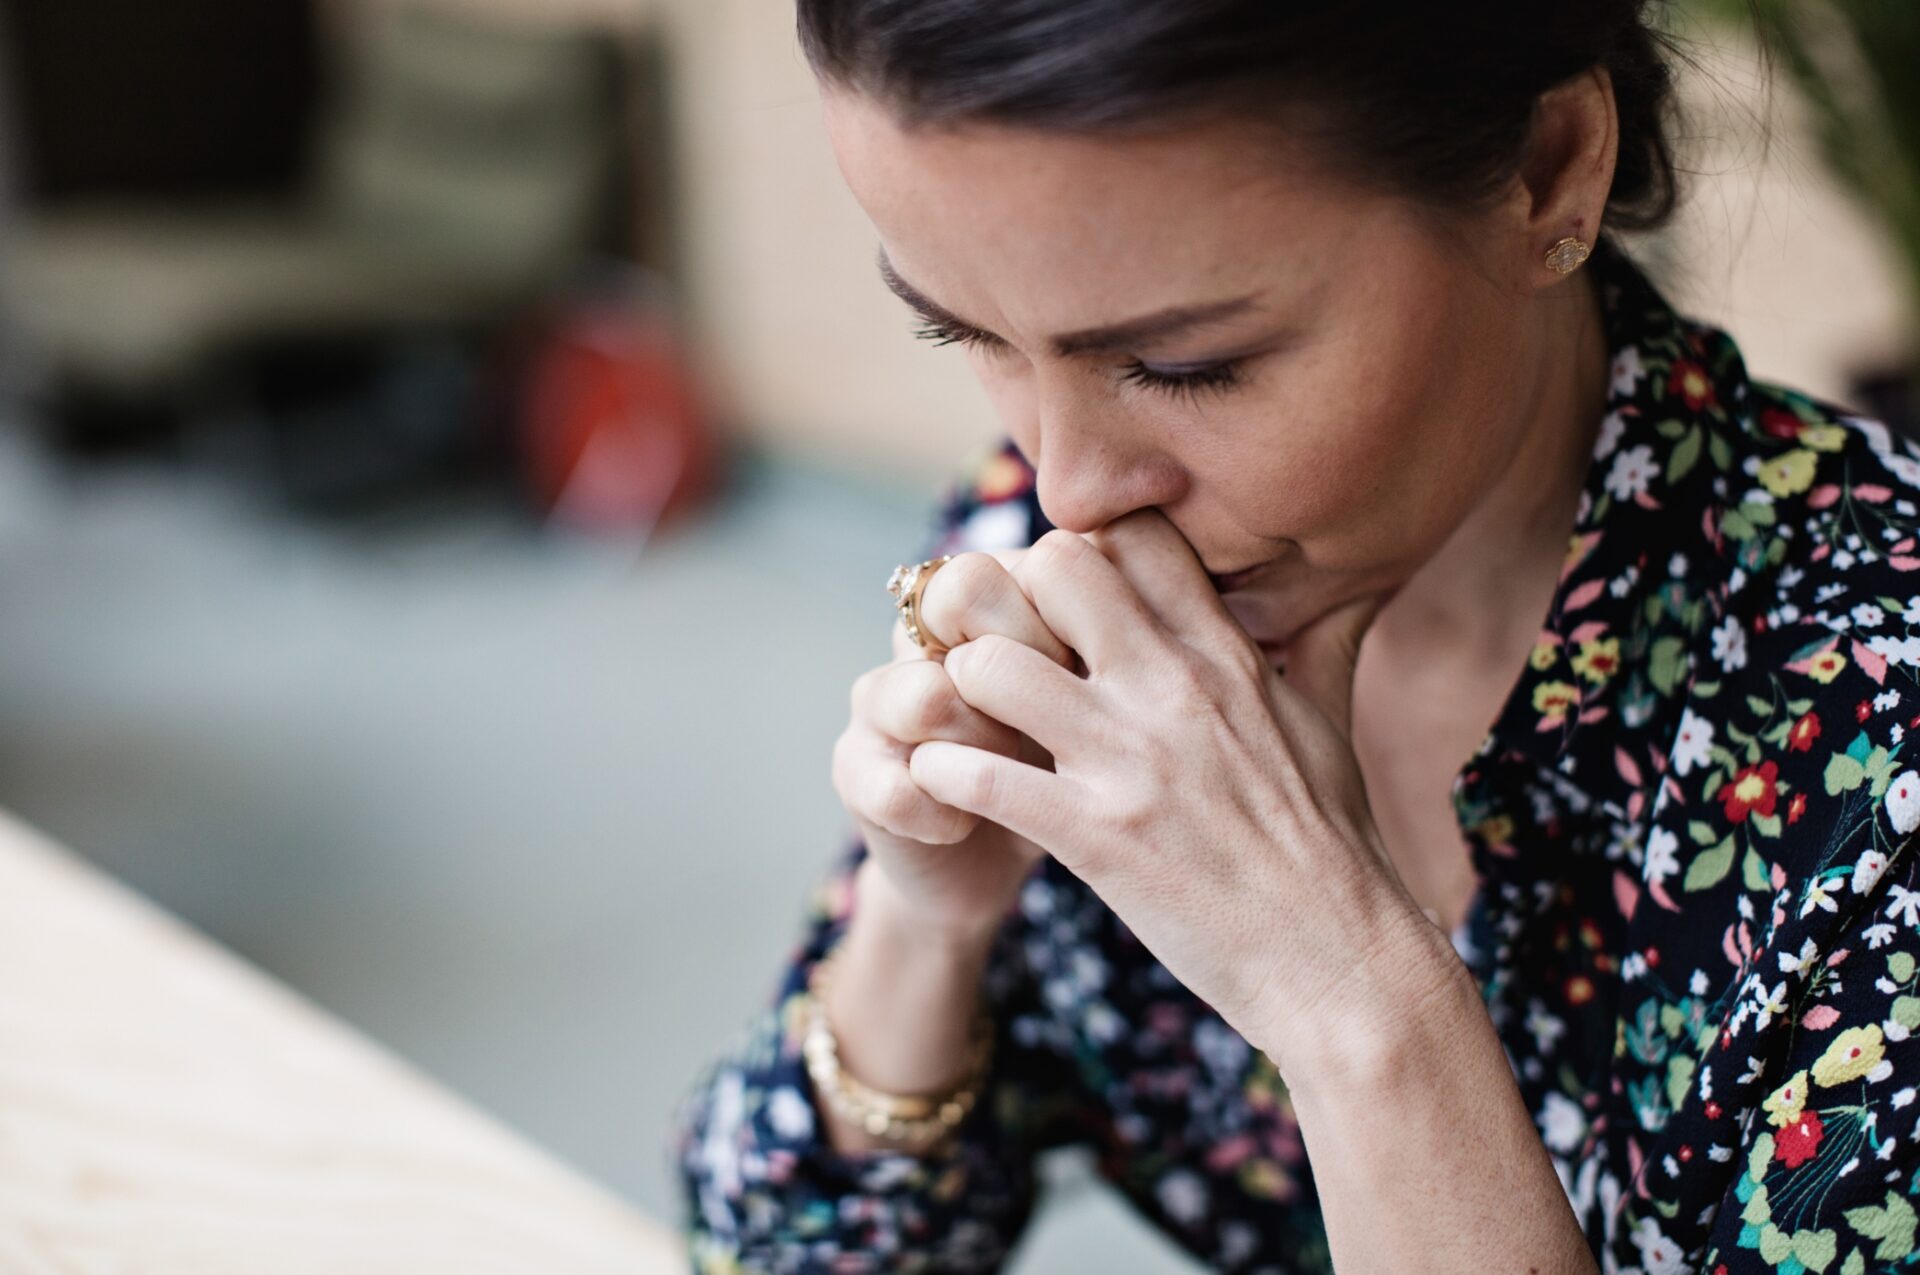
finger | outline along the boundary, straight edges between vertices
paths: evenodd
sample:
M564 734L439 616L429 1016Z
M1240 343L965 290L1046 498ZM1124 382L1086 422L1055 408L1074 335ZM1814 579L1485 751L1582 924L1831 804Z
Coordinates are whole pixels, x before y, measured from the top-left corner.
M922 790L909 774L906 751L892 752L890 741L850 731L836 742L833 757L833 782L849 814L894 836L927 844L955 844L973 833L979 824L979 816L942 803Z
M1158 508L1148 507L1127 514L1087 534L1087 539L1112 562L1138 596L1168 630L1189 639L1207 631L1218 631L1222 621L1234 623L1207 574L1207 568L1183 534Z
M1004 562L992 554L966 551L937 569L920 594L919 615L922 627L941 644L951 648L989 634L1000 635L1030 647L1064 667L1072 664L1072 653L1045 623Z
M991 633L955 648L946 655L945 674L961 698L974 709L1026 736L1056 757L1071 749L1071 741L1088 737L1088 719L1095 708L1090 684L1026 646Z
M1014 568L1013 575L1048 629L1077 654L1091 672L1125 663L1142 652L1150 636L1160 631L1158 620L1111 561L1081 535L1054 528L1040 538Z
M939 663L925 659L903 661L880 666L854 682L854 715L884 736L906 745L942 738L1012 755L1018 747L1019 733L968 703L955 686L947 670Z
M933 741L917 745L909 761L908 770L916 786L942 803L998 824L1046 849L1065 844L1062 836L1072 831L1076 811L1085 807L1073 780L990 752L942 741Z

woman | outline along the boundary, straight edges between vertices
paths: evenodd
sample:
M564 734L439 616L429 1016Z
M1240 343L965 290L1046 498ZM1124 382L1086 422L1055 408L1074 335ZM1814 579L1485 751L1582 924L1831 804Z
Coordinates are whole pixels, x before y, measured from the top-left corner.
M1009 435L946 504L931 565L904 587L893 660L859 679L833 778L861 833L824 885L775 1003L688 1097L675 1132L701 1270L997 1270L1030 1214L1037 1151L1078 1141L1154 1224L1214 1268L1257 1271L1866 1271L1914 1253L1920 889L1913 880L1920 779L1903 757L1918 697L1920 449L1838 406L1751 377L1728 334L1677 314L1608 232L1657 225L1673 208L1668 77L1640 2L1357 7L1213 0L800 0L800 25L843 176L880 233L882 272L936 339L962 342ZM942 1099L941 1115L890 1120L885 1095Z

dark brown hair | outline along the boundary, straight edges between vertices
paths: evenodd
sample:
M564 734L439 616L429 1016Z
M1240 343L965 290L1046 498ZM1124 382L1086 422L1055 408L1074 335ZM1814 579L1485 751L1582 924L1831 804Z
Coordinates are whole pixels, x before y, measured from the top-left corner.
M1275 121L1290 107L1316 154L1353 178L1410 196L1438 209L1471 209L1509 182L1522 159L1536 99L1543 91L1598 65L1610 73L1619 121L1619 145L1605 222L1623 229L1650 229L1668 220L1678 200L1668 127L1675 96L1666 53L1678 52L1670 35L1647 16L1660 0L1458 0L1454 3L1357 3L1353 0L797 0L800 42L817 76L883 100L906 126L988 123L1063 131L1126 133L1218 116Z

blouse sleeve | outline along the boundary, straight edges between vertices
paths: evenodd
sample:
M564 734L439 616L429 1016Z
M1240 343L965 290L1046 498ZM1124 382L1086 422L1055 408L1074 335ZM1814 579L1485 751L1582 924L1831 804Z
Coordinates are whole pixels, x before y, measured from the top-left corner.
M1735 1149L1737 1173L1716 1214L1704 1271L1740 1275L1803 1270L1845 1275L1907 1267L1917 1262L1916 1224L1920 1217L1920 1107L1914 1104L1920 1088L1920 968L1920 881L1916 881L1912 840L1893 854L1888 880L1818 959L1801 996L1788 998L1784 1056L1774 1074L1781 1076ZM1843 875L1822 893L1843 896L1853 888ZM1920 789L1920 778L1910 771L1898 779ZM1783 966L1812 954L1779 957ZM1792 970L1768 972L1783 981Z
M789 961L771 1003L752 1016L743 1040L710 1066L674 1110L670 1140L686 1207L682 1225L697 1272L998 1272L1027 1224L1037 1195L1035 1157L1049 1147L1096 1140L1098 1125L1067 1060L1041 1046L1022 1046L1008 1029L1014 1015L1041 1012L1036 992L1024 967L1016 921L997 933L983 981L995 1025L994 1052L982 1098L944 1144L921 1154L889 1149L837 1152L828 1138L802 1052L808 973L846 932L855 871L867 852L857 839L815 890L801 947Z
M780 976L775 994L750 1020L741 1041L709 1066L675 1108L668 1138L686 1209L683 1226L696 1272L987 1272L999 1270L1029 1220L1036 1197L1035 1159L1046 1148L1098 1140L1098 1117L1070 1062L1042 1044L1020 1044L1009 1027L1018 1016L1045 1012L1025 956L1018 909L994 937L983 984L995 1024L993 1058L982 1099L947 1141L921 1154L884 1148L845 1154L832 1148L802 1053L807 980L813 966L840 941L848 925L854 873L868 852L856 837L813 891L801 942ZM969 548L1017 547L1031 539L1031 474L1007 444L980 454L938 504L925 557Z

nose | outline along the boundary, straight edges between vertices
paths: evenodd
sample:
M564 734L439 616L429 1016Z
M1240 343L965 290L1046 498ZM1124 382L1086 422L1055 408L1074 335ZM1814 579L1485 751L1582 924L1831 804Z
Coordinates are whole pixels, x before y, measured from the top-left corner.
M1036 495L1043 513L1054 526L1078 533L1090 532L1138 508L1175 503L1184 491L1184 479L1171 458L1157 448L1145 433L1147 423L1122 421L1119 413L1107 413L1086 405L1064 404L1041 408L1037 447L1027 452L1036 472Z

